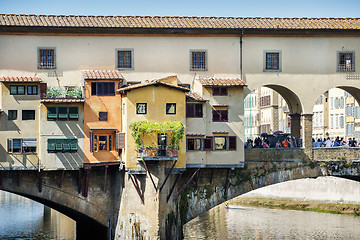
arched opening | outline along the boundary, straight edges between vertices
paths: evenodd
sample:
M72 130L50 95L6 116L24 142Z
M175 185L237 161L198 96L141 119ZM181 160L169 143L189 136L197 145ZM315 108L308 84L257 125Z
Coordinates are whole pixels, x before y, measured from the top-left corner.
M266 134L270 135L279 133L294 137L298 140L301 138L301 122L300 120L302 112L302 105L299 99L294 92L282 86L276 85L265 85L250 92L249 92L244 101L244 128L245 140L254 139ZM295 144L299 147L299 141ZM274 147L275 143L270 146Z
M312 131L313 143L313 147L332 147L343 146L343 145L352 147L357 146L360 140L360 110L359 103L360 89L352 87L346 87L339 86L339 87L330 89L321 95L314 104L312 122L313 127Z
M109 230L104 226L89 217L74 210L51 201L38 197L5 190L0 190L0 206L5 210L10 208L10 210L3 213L2 218L12 219L12 221L16 221L16 218L12 217L12 213L15 212L22 214L29 212L29 218L26 225L22 228L28 228L39 227L39 229L35 229L35 234L39 234L39 239L60 238L71 239L71 232L60 233L60 224L65 224L67 229L75 228L76 239L91 239L95 236L96 239L106 239ZM56 214L48 212L45 208L42 212L38 204L33 204L32 202L43 204L43 208L45 206L54 210L66 216L68 218L61 218L61 222L57 225L53 218L49 218L49 214L57 216ZM21 226L17 226L17 231L11 231L10 228L8 233L16 235L17 236L10 236L16 238L21 237L33 237L33 229L18 229ZM3 200L10 197L7 196L11 196L11 201ZM39 208L42 214L43 212L43 219L39 214ZM64 234L63 236L59 236L59 234ZM38 220L40 216L41 221ZM21 236L15 234L21 234ZM29 234L24 236L23 234Z

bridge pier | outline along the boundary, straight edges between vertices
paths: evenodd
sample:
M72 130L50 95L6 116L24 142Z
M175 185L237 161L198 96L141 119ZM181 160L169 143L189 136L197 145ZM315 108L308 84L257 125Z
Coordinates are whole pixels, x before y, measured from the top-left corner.
M291 117L291 135L297 139L301 138L300 137L301 124L300 119L301 115L297 113L293 114L288 115Z
M303 147L307 150L311 150L312 148L312 127L313 129L312 122L312 118L313 114L304 114L302 115L303 119L302 138L303 143Z

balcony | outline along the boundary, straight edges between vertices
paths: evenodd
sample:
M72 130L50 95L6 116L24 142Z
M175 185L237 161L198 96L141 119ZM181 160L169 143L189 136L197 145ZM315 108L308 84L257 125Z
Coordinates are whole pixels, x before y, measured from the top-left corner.
M83 99L83 92L82 87L74 86L66 86L62 87L47 87L46 90L47 91L41 90L41 98L56 99Z
M157 146L153 145L151 146L144 146L137 148L138 155L137 156L138 158L142 158L146 161L152 161L173 160L178 160L178 146Z

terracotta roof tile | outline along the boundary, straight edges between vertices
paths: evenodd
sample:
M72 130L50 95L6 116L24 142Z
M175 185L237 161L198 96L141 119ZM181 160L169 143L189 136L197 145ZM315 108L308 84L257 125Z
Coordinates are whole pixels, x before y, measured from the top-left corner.
M149 82L136 84L121 88L116 91L120 92L124 92L131 91L131 90L154 85L157 86L161 85L176 89L181 90L185 92L191 91L189 89L184 87L173 85L168 83L162 82L158 80L154 80Z
M83 70L82 73L85 80L110 80L108 79L115 80L123 80L123 76L121 75L120 71L116 70Z
M243 28L248 29L355 29L360 30L360 18L285 18L253 17L198 17L158 16L84 16L62 15L30 15L0 14L0 26L16 26L39 27L74 27L107 28L168 28L187 29L191 28L202 29L239 29Z
M247 84L245 82L238 78L231 78L233 79L227 78L200 78L198 79L203 86L235 86L246 86Z
M191 101L204 102L208 100L203 99L199 94L192 92L187 92L186 95L186 99L187 101Z
M85 101L83 98L78 99L74 99L58 98L45 98L41 99L41 102L46 103L81 103Z
M0 82L41 82L41 79L37 77L7 77L3 76L5 77L0 77Z

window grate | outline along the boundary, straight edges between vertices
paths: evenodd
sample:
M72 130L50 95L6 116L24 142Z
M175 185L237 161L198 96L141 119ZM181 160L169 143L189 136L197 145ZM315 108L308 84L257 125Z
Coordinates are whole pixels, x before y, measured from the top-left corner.
M55 48L38 48L38 69L55 69Z
M193 71L207 71L207 54L205 50L191 50L191 54L190 59L191 57L190 70Z
M355 52L338 52L338 63L337 70L340 72L351 72L355 71Z

